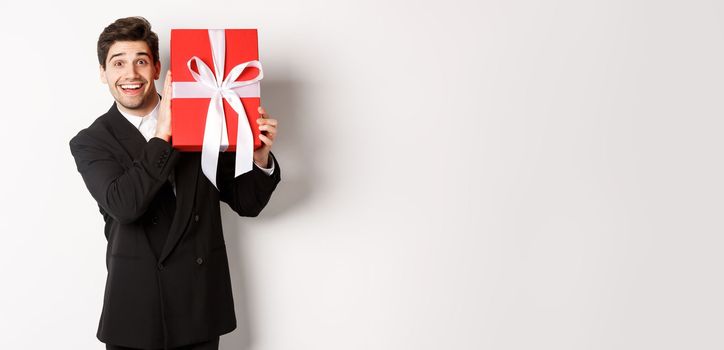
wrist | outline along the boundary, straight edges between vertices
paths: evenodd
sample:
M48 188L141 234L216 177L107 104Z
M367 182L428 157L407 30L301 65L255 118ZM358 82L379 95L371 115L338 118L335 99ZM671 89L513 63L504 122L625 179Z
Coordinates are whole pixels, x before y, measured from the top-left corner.
M263 159L255 159L255 162L259 167L264 168L268 168L272 165L270 163L270 159L267 155L267 157Z
M170 135L165 134L161 133L156 133L155 136L156 137L163 139L164 141L169 142L170 138Z

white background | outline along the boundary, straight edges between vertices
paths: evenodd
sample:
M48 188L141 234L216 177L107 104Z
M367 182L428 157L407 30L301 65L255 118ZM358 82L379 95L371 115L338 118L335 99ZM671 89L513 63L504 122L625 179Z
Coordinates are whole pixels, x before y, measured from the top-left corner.
M460 1L284 1L139 1L71 3L2 2L0 27L1 113L0 231L2 235L0 306L0 347L8 349L103 349L96 336L105 279L103 220L75 167L67 141L111 106L113 97L99 80L95 41L104 27L120 16L144 15L160 37L163 70L168 68L170 28L258 28L264 77L261 102L280 123L278 140L273 149L281 165L282 180L265 211L258 218L239 218L223 205L224 228L229 251L239 328L221 338L221 349L296 350L663 349L723 349L724 283L722 268L724 189L722 96L724 92L723 3L716 1Z

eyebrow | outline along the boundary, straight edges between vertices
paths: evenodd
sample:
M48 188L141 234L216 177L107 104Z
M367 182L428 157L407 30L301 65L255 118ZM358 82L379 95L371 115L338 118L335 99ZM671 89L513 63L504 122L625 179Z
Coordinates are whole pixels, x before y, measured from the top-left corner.
M137 58L139 56L145 56L150 58L150 56L148 53L144 52L137 52L136 54ZM110 57L108 61L110 62L112 59L116 57L125 55L125 53L116 53Z

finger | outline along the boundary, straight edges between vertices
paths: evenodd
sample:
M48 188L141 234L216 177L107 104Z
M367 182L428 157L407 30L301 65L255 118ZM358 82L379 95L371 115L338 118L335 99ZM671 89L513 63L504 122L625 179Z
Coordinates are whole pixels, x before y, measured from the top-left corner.
M258 109L258 111L263 118L265 117L266 113L263 107L261 106L259 106Z
M266 135L275 135L276 133L276 128L273 126L267 125L263 125L259 127L259 130L262 130L266 132Z
M171 98L172 80L171 71L169 70L168 69L164 86L164 96Z
M271 125L276 127L278 125L278 121L275 119L266 119L260 118L256 120L259 125Z
M262 142L268 146L270 146L273 144L273 140L270 138L262 134L259 134L259 137Z

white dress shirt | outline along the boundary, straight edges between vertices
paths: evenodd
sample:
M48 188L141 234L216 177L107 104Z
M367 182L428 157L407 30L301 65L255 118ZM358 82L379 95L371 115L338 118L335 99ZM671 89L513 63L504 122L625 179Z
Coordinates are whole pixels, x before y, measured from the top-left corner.
M140 131L144 138L148 141L155 136L157 117L160 104L160 98L154 109L147 115L141 117L129 114L124 112L119 109L119 112L136 128ZM271 168L266 168L262 167L255 163L253 164L268 175L272 175L275 168L273 160L271 163ZM176 193L175 184L172 178L171 180L175 194ZM173 177L173 172L171 172L171 176ZM271 153L269 156L272 157Z

